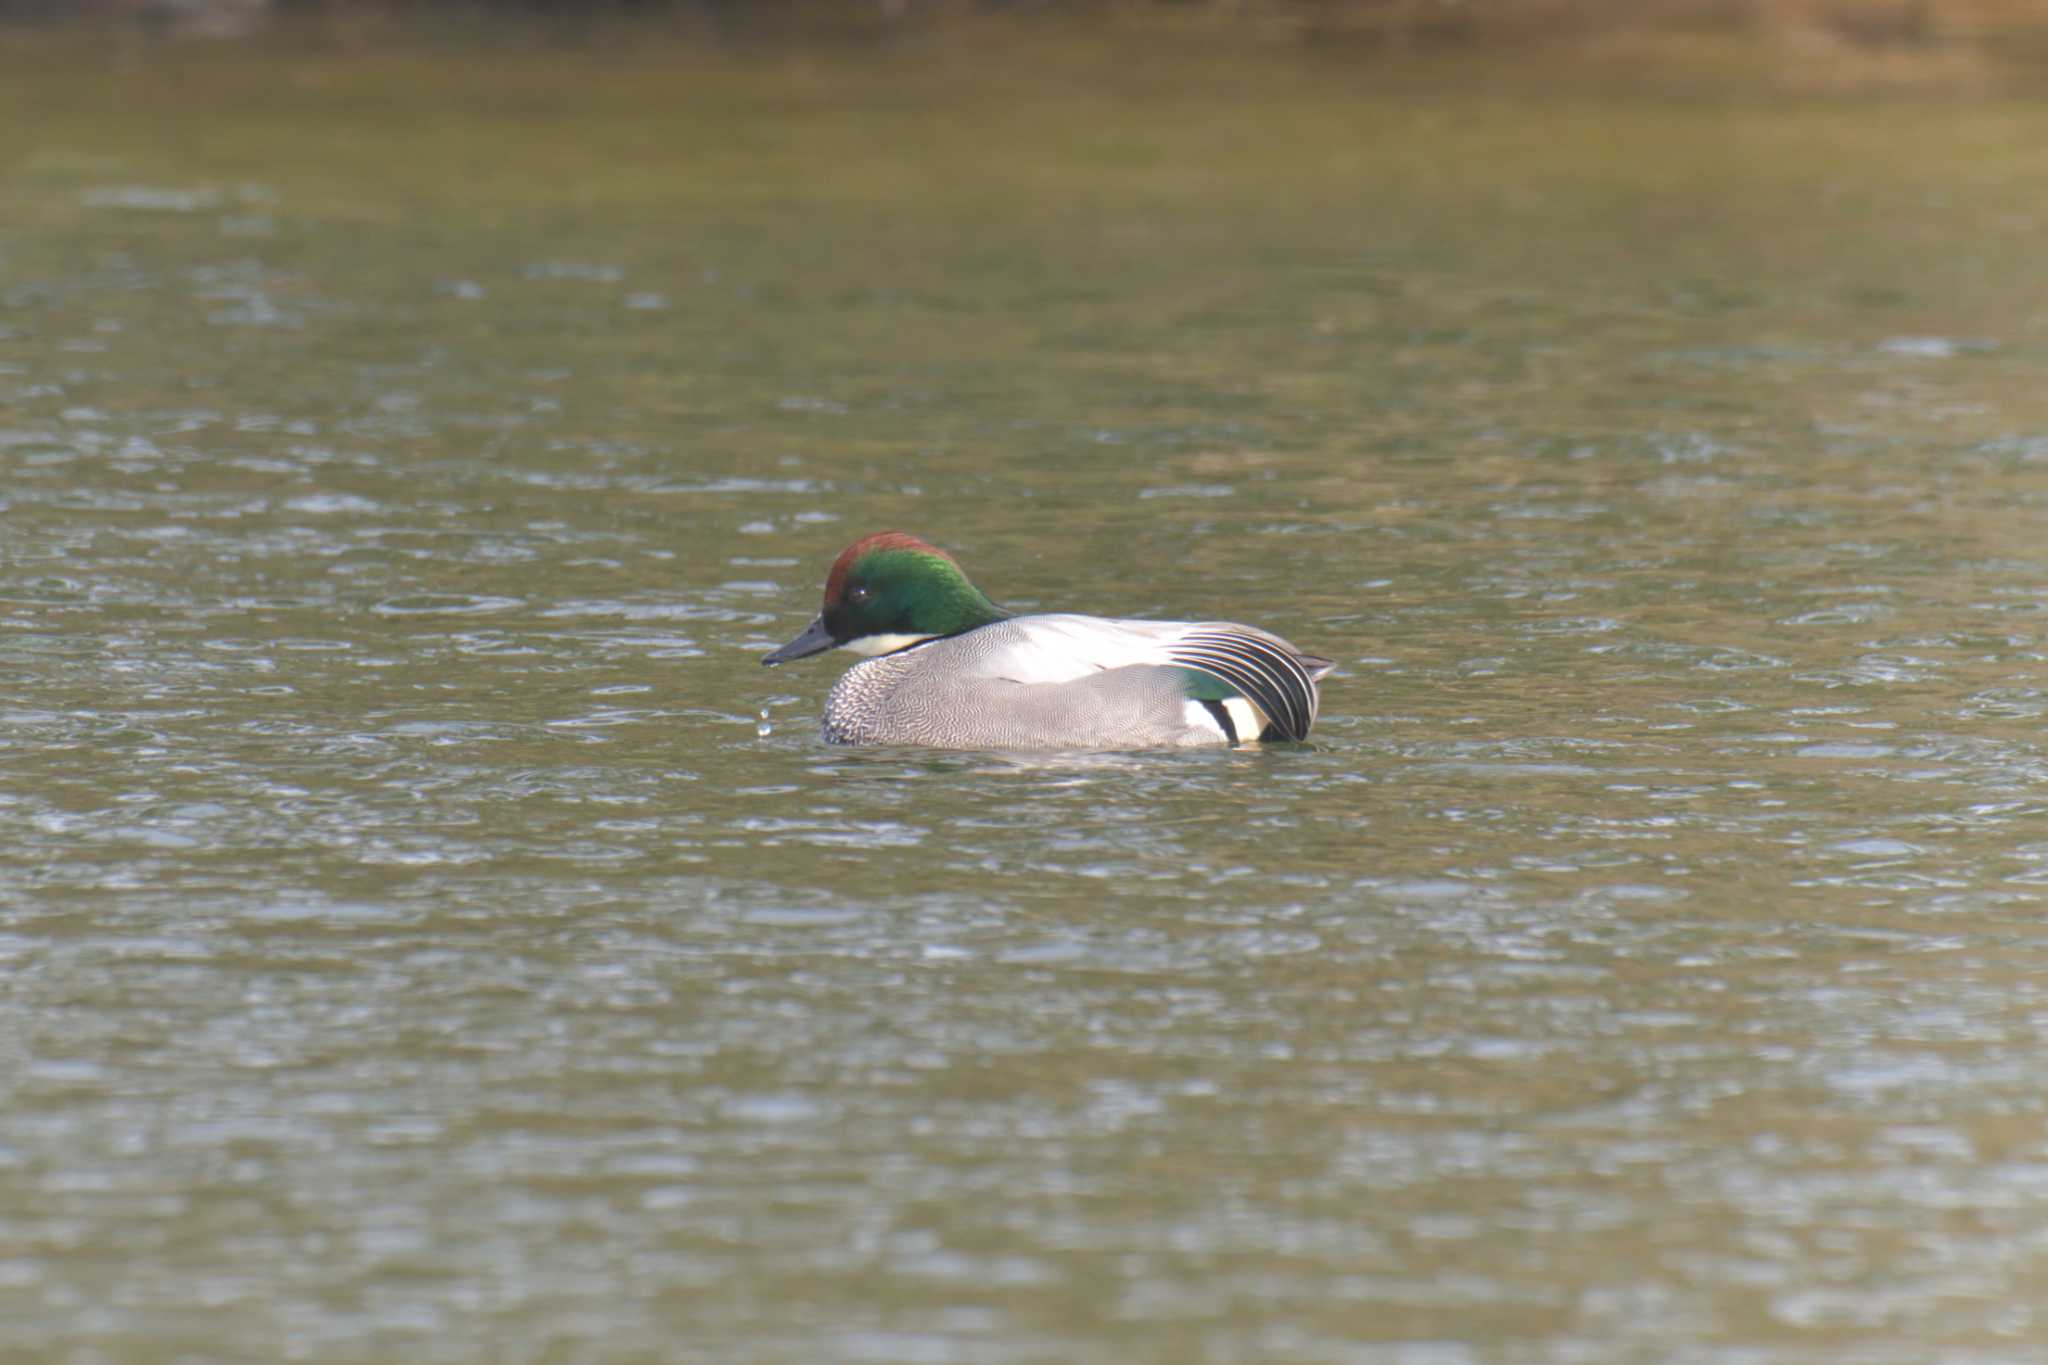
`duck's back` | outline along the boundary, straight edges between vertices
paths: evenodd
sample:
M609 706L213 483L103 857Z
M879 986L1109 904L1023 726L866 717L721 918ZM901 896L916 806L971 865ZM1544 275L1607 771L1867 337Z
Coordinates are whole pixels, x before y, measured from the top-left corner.
M843 744L897 743L949 748L1088 749L1100 750L1215 745L1233 738L1190 694L1187 669L1159 661L1168 642L1195 627L1173 622L1108 621L1084 616L1047 615L1014 618L861 662L846 672L828 695L823 722L826 739Z

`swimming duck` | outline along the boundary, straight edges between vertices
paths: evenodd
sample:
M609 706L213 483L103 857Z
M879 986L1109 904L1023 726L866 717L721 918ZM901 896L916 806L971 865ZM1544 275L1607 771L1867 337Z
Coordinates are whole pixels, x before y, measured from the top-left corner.
M762 657L768 667L841 647L867 657L850 667L826 697L823 737L839 744L902 744L944 748L1113 750L1305 739L1318 713L1317 682L1334 666L1267 632L1239 624L1108 619L1076 614L1013 615L990 602L948 552L902 531L866 535L843 550L829 569L821 614L795 639Z

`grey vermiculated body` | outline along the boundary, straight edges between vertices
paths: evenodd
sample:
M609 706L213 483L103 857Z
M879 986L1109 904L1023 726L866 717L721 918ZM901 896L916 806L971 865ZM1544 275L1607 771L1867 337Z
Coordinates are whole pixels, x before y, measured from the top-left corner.
M1024 616L858 663L841 676L826 699L822 732L828 741L845 744L898 743L955 748L1064 748L1121 749L1215 745L1224 741L1217 729L1191 718L1184 670L1169 665L1137 664L1102 668L1068 680L1032 681L1028 654L1036 634L1057 618Z

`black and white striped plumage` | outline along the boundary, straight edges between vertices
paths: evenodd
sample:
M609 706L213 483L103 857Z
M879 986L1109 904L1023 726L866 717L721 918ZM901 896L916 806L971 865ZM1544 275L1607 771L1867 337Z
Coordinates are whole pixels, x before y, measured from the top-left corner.
M1316 718L1320 700L1315 682L1333 666L1327 661L1300 654L1291 645L1267 633L1237 625L1205 625L1194 628L1168 648L1173 661L1194 668L1226 683L1257 710L1264 723L1257 734L1237 737L1298 741L1306 738Z

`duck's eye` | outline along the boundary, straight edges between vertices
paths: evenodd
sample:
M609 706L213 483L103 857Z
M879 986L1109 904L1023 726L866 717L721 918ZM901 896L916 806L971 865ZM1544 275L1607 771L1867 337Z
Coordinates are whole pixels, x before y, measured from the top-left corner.
M851 588L849 598L852 602L859 603L867 601L870 595L870 589L863 585L858 585Z

